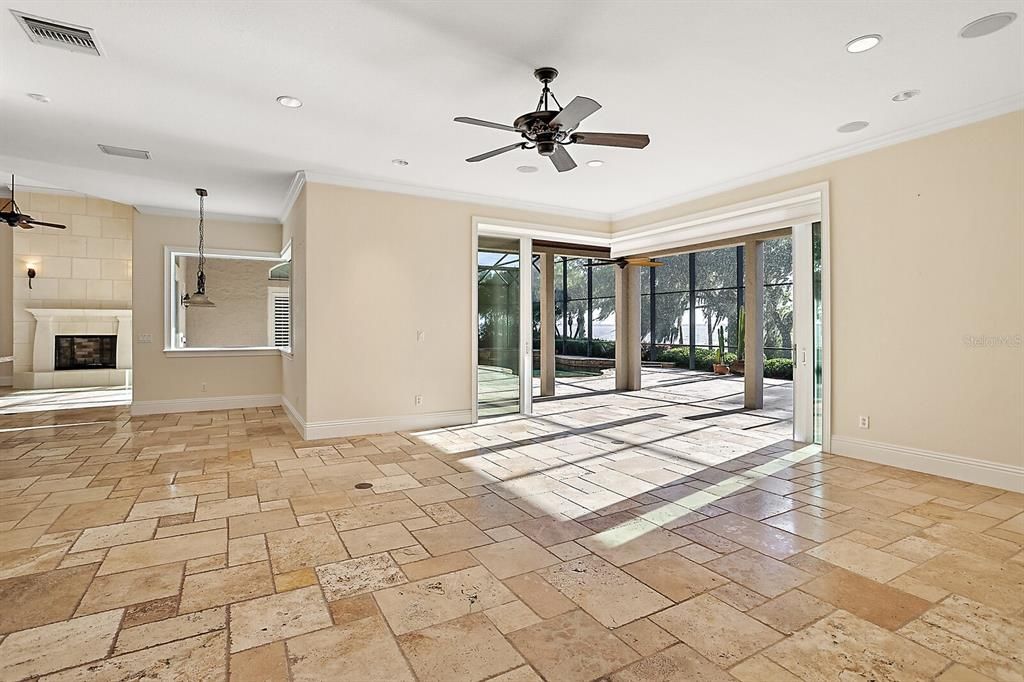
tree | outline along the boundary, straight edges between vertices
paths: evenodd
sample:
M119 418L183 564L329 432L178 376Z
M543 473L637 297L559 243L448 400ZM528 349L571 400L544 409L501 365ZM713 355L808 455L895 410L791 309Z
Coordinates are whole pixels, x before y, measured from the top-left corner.
M792 238L787 236L765 241L765 346L792 349L793 314L792 285L793 276ZM790 356L791 350L780 353L786 357Z
M695 287L692 297L690 291L690 253L658 258L664 265L654 270L655 300L654 338L650 339L651 270L641 270L641 335L657 345L686 345L692 342L712 348L718 329L724 329L728 348L735 349L739 341L737 333L740 289L743 283L738 280L742 249L733 246L695 253L693 258ZM588 265L588 259L558 257L555 261L556 336L561 337L564 325L567 339L587 339L587 277L591 277L593 322L607 320L615 312L614 299L615 265L603 263ZM765 346L791 348L793 315L792 294L792 241L789 236L765 241ZM695 306L700 332L694 340L689 338L690 304ZM534 335L539 338L539 295L535 294ZM535 258L534 291L539 293L539 269Z
M591 302L594 322L600 322L609 318L615 312L614 290L616 265L588 259L557 256L554 265L555 323L556 340L562 338L564 325L565 337L569 339L586 340L588 332L588 276L592 278L593 298ZM534 340L539 343L540 327L540 311L539 300L540 290L539 257L535 255L533 264Z

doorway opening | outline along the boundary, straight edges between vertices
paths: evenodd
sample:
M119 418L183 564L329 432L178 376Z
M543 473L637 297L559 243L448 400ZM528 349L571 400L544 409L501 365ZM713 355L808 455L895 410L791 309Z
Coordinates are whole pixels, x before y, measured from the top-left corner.
M531 305L523 306L524 296L529 300L531 258L528 248L521 238L482 234L478 238L476 253L475 291L476 303L476 347L475 406L477 414L484 417L528 412L532 371L528 337L524 348L523 336L529 334Z
M548 399L606 389L609 380L614 384L616 322L615 317L615 263L606 258L550 253L553 316L548 316L549 332L553 335L554 361L553 385L545 387L542 375L542 304L544 281L545 253L534 253L533 260L532 300L533 306L533 333L532 337L534 376L532 388L534 399Z

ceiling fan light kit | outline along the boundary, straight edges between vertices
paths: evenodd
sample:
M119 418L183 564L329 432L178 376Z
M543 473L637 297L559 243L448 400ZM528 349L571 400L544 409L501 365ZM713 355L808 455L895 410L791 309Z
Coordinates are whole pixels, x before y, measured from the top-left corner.
M479 162L516 149L536 149L540 155L548 157L559 172L569 171L578 166L565 148L573 144L579 144L644 149L650 142L648 135L636 134L576 132L583 120L602 107L594 99L577 96L563 108L548 85L558 76L557 68L543 67L534 70L534 76L542 83L543 87L535 110L519 116L511 126L469 117L456 117L454 121L463 123L518 133L523 141L468 158L467 162Z

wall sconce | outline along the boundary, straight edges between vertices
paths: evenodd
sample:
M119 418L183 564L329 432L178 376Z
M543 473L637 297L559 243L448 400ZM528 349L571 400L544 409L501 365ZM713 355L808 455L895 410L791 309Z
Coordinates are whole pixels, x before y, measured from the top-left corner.
M32 281L36 276L36 269L30 266L27 270L28 283L30 291L32 288Z

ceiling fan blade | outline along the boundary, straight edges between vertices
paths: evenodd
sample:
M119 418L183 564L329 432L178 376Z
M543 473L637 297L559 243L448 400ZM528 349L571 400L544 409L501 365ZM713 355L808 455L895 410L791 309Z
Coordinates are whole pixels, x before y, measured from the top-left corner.
M22 227L25 227L25 224L42 226L55 228L62 229L67 229L65 225L59 224L40 221L36 220L29 219L22 222Z
M574 142L580 144L643 149L649 144L650 140L649 135L638 134L597 133L586 132L581 132L571 135Z
M558 144L553 154L549 157L559 173L574 169L577 165L570 155L562 145Z
M642 257L627 257L622 259L626 264L641 267L657 267L665 265L666 263Z
M453 121L469 124L513 132L519 132L516 128L503 124L486 121L470 117L456 117Z
M552 119L549 125L554 126L559 126L564 130L570 130L575 128L581 121L601 108L601 105L594 100L585 97L577 96Z
M516 149L523 147L525 143L520 142L500 148L466 159L467 162L478 162L498 155Z

